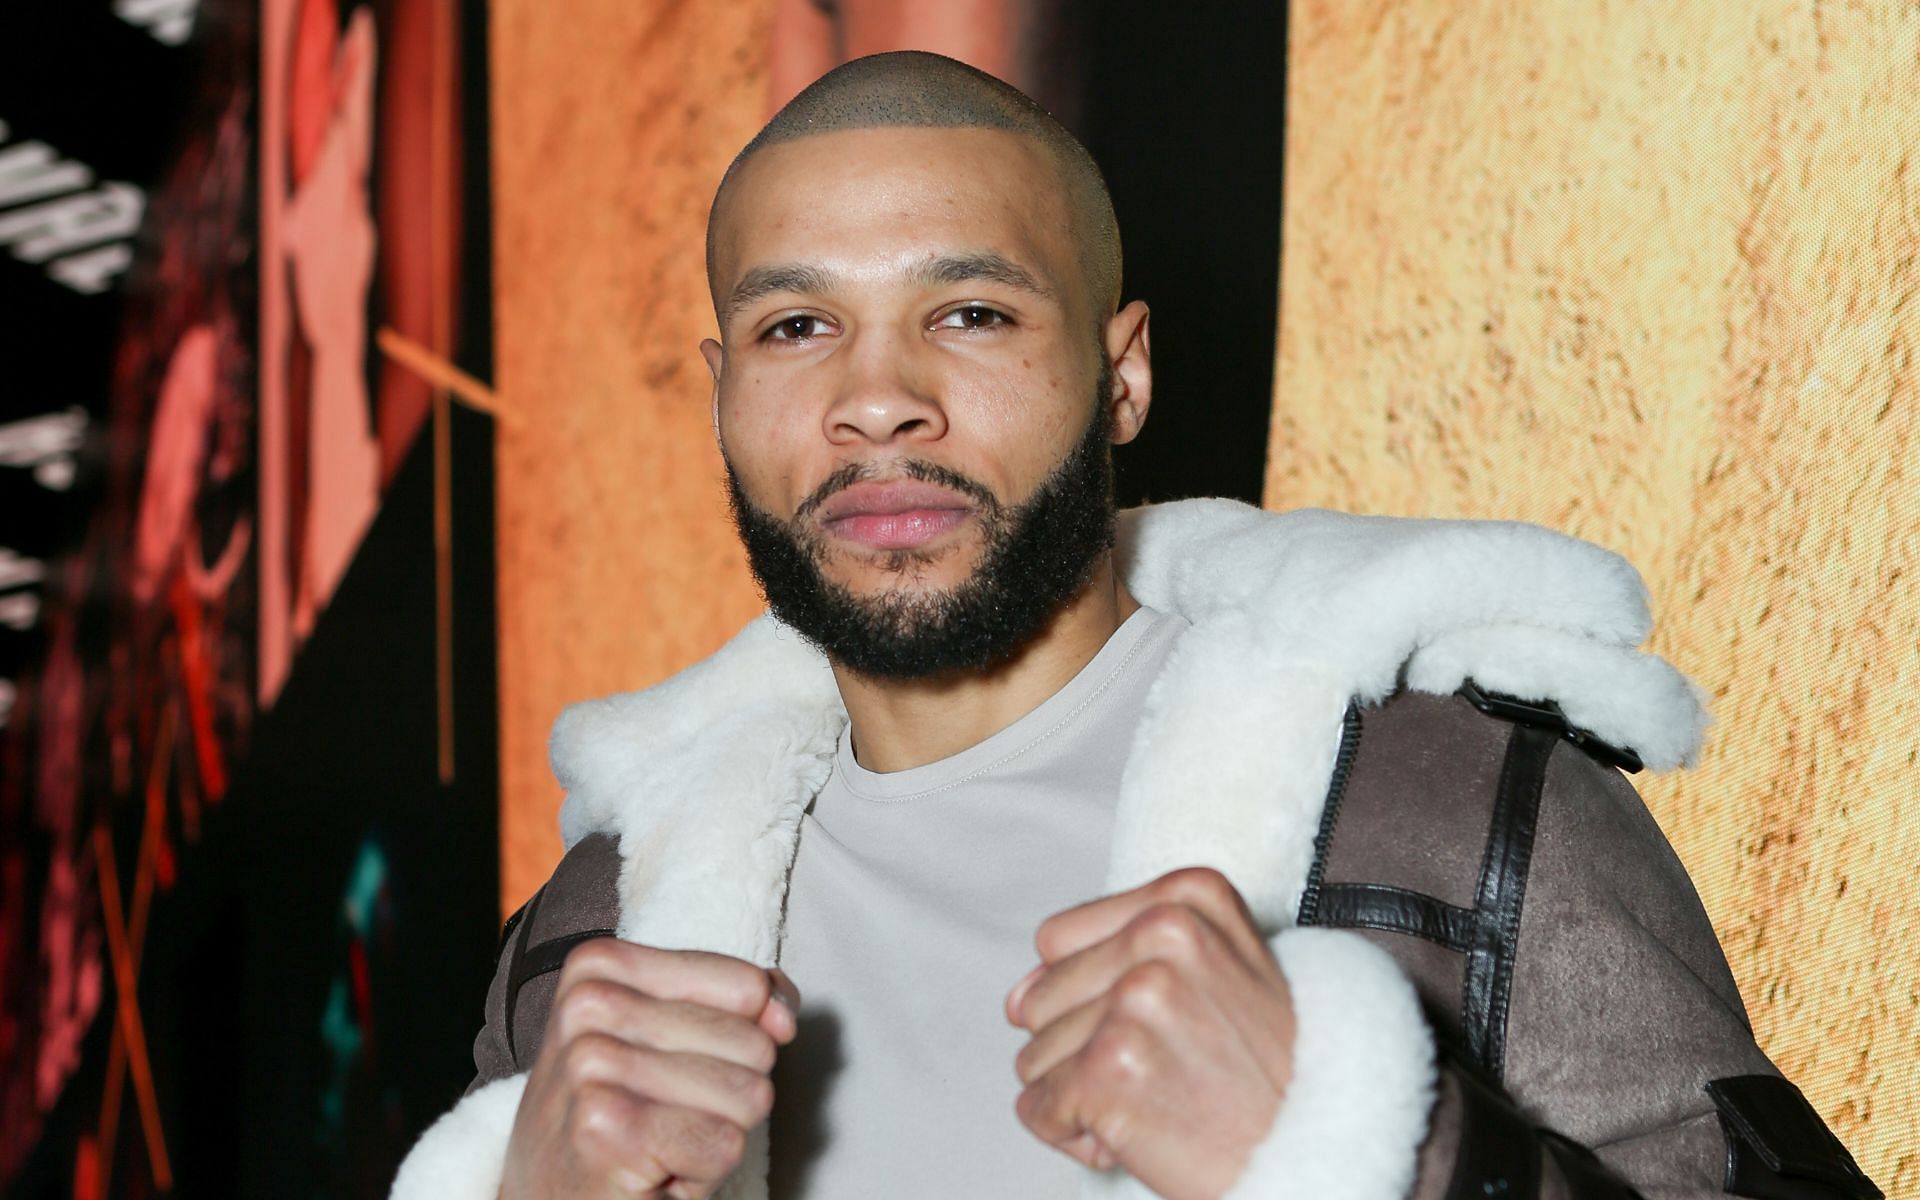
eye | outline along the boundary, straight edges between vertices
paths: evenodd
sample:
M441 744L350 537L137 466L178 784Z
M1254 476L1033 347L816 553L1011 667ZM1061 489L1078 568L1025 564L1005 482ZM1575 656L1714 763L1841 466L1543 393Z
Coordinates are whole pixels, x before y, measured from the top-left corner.
M985 329L1013 323L1011 318L997 309L981 304L968 304L949 310L934 323L934 328L972 330Z
M761 335L762 341L785 341L789 342L804 341L831 332L832 326L822 318L806 314L795 314L784 318L767 328Z

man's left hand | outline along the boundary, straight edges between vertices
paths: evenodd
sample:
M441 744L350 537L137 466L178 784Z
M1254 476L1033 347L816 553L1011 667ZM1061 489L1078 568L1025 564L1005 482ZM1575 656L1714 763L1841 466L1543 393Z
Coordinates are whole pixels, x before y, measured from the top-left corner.
M1273 1122L1292 1074L1295 1019L1287 983L1237 890L1216 870L1192 867L1167 874L1144 886L1062 912L1043 922L1035 939L1043 962L1011 991L1006 1005L1009 1021L1033 1034L1015 1061L1024 1089L1016 1105L1020 1120L1040 1139L1092 1168L1119 1166L1168 1200L1220 1197L1230 1189Z

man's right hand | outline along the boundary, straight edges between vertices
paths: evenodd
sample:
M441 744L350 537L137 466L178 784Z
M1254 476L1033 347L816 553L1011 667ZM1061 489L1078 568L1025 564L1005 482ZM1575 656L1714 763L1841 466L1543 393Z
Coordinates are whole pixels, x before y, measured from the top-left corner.
M709 1196L742 1159L749 1130L766 1118L774 1099L770 1075L777 1049L795 1036L798 999L786 977L732 957L688 951L664 951L604 937L583 943L567 956L540 1051L530 1074L509 1144L501 1195L504 1200L540 1197L654 1197L695 1200Z

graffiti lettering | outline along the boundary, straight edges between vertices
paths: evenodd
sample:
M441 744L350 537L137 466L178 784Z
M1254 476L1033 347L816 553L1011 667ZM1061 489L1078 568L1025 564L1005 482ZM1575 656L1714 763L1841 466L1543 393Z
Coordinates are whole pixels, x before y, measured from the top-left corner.
M51 147L39 141L27 141L0 149L0 206L18 205L91 186L94 172L83 164L59 158ZM4 123L0 123L0 138L4 138L7 130Z
M24 585L37 583L44 579L44 565L38 560L25 557L5 546L0 546L0 590L7 590Z
M128 241L137 230L145 209L145 192L129 183L111 181L92 186L96 174L84 164L60 157L53 148L39 141L25 141L9 146L0 145L0 210L0 240L17 258L30 263L48 263L47 274L54 281L83 294L102 293L132 262ZM10 136L10 126L0 120L0 144Z
M22 632L32 627L38 619L40 608L40 597L35 592L19 592L0 596L0 625Z
M75 457L82 444L88 425L88 418L84 410L75 407L62 412L49 413L0 425L0 467L30 468L40 486L52 491L65 491L71 487L75 472Z
M142 28L157 41L170 46L182 45L191 33L200 0L114 0L113 13L129 23Z

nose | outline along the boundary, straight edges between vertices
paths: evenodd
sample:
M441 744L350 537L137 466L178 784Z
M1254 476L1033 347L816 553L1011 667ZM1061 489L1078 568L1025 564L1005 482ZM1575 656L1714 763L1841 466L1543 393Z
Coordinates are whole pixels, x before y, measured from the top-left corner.
M827 440L840 445L864 444L885 445L900 441L933 441L944 437L948 426L933 375L915 360L912 346L870 330L843 350L844 378L824 417Z

